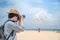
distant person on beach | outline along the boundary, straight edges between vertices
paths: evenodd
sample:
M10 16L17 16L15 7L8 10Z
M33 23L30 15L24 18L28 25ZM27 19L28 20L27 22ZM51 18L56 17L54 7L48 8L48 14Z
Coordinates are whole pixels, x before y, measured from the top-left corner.
M40 28L38 28L38 32L40 32Z
M16 37L16 33L22 31L24 31L23 27L21 27L23 23L24 19L25 16L23 16L20 14L19 14L18 10L14 9L11 9L8 15L8 23L7 21L4 27L4 34L7 40L8 37L10 38L8 40L17 40ZM10 34L12 32L11 36ZM10 35L10 37L8 36Z

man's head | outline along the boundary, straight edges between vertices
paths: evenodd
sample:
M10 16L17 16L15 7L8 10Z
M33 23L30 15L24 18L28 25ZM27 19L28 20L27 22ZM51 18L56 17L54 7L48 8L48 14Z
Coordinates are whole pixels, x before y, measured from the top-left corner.
M14 9L11 9L8 15L8 18L13 19L11 20L15 21L19 20L19 15L20 17L18 10Z

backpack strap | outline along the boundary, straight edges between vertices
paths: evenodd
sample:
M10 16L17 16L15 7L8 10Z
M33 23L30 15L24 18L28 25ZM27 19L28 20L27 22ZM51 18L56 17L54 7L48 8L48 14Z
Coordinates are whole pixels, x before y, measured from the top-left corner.
M13 34L14 30L11 31L13 32L11 32L6 40L8 40L11 34L13 37ZM4 22L6 23L3 24L3 30L4 32L4 27L7 22L12 20L8 20ZM6 38L6 37L5 36L5 38Z
M4 28L5 24L10 20L6 20L3 25L2 28L4 33Z
M12 30L12 31L6 40L8 40L11 34L13 34L14 30Z

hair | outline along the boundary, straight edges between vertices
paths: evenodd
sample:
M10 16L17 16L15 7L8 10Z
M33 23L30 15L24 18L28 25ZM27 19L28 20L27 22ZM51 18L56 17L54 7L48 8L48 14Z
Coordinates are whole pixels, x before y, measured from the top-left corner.
M18 17L17 19L19 19L19 14L18 16L18 14L10 13L8 14L8 18L13 18L14 16Z

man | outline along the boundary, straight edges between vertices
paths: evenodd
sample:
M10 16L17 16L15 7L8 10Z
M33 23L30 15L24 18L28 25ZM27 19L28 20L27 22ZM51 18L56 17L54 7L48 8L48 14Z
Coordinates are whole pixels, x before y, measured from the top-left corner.
M7 39L10 34L10 36L8 40L16 40L16 33L21 31L22 30L23 31L24 30L22 26L21 28L22 22L23 24L24 17L20 15L18 11L15 9L11 9L8 15L8 19L9 21L5 24L4 29L4 34L6 38ZM11 36L10 33L13 31L11 30L14 30Z

